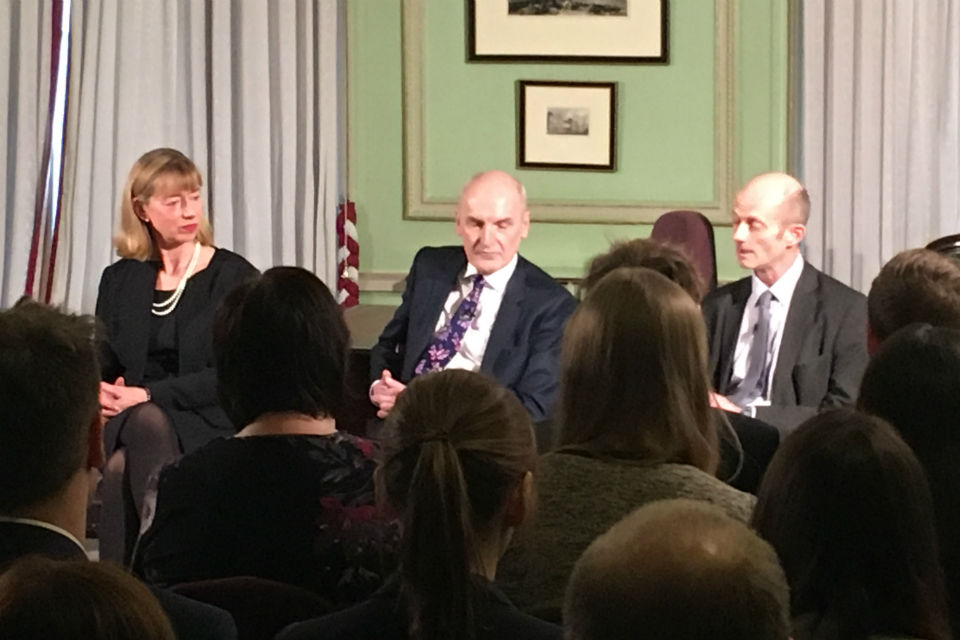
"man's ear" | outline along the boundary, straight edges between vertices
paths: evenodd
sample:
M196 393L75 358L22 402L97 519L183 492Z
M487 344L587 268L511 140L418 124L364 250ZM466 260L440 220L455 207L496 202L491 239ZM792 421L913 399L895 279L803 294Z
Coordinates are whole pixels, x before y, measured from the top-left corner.
M534 486L532 473L527 471L510 491L504 513L504 524L509 527L516 528L526 521L533 510L534 500Z
M105 464L106 459L103 441L103 434L104 424L106 420L98 410L88 428L88 437L87 468L94 468L101 469Z
M805 225L798 223L788 225L787 232L791 240L791 244L798 245L802 242L805 237Z

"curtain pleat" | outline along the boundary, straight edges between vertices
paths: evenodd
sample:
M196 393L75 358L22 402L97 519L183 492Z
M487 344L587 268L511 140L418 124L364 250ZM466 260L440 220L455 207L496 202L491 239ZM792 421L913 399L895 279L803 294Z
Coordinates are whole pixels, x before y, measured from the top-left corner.
M803 13L801 174L811 194L813 209L806 244L807 257L835 277L864 292L884 262L903 249L921 246L940 236L960 232L960 44L960 0L804 0Z
M304 266L335 287L334 219L339 198L338 132L343 118L326 104L340 104L336 59L340 41L337 0L74 0L74 38L66 152L64 220L53 297L73 309L92 310L101 271L115 258L110 241L119 211L119 194L131 165L141 153L158 146L174 146L192 158L205 178L205 205L214 229L215 244L240 253L261 269L280 264ZM333 153L334 163L321 162Z

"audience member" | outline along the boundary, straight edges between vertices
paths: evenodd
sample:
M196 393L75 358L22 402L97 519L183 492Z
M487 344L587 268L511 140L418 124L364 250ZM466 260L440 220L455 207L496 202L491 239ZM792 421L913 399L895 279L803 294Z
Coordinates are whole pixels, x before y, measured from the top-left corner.
M960 329L960 263L949 257L927 249L914 249L901 252L886 263L873 281L867 298L868 310L868 345L871 353L875 352L881 343L896 331L913 323L922 322L937 326Z
M785 434L821 409L852 404L867 361L866 340L866 307L863 295L832 279L805 262L799 251L811 207L807 192L795 178L781 173L766 173L753 178L737 195L733 207L733 236L739 265L754 272L751 276L721 287L704 298L703 311L707 326L715 404L733 412L741 410L777 426Z
M133 166L121 196L120 224L114 243L121 260L103 270L95 312L108 330L102 351L101 413L108 419L104 437L108 457L101 486L102 508L99 530L101 558L127 563L140 527L138 520L148 477L161 465L183 452L193 451L213 438L231 434L230 422L217 404L210 327L217 305L233 287L256 274L256 269L240 256L212 246L212 233L202 210L200 172L180 151L160 147L142 155Z
M677 499L654 502L636 510L594 541L576 563L566 593L563 615L566 640L625 640L641 637L680 640L786 640L790 638L789 591L774 550L744 524L731 518L715 506L692 500Z
M950 637L930 494L922 468L912 452L887 423L846 408L824 413L804 423L781 445L763 481L753 519L755 530L775 548L790 583L795 640L860 640L883 637L943 640Z
M449 369L463 369L487 373L516 394L536 423L550 418L558 389L557 368L564 326L576 303L572 296L550 276L517 254L521 240L527 237L530 221L525 192L518 180L501 171L489 171L473 177L462 190L456 210L456 230L463 247L423 248L416 256L407 278L402 302L371 351L371 401L378 406L380 418L386 415L409 379L426 371Z
M566 332L561 368L560 449L542 457L538 515L530 526L518 532L516 543L505 555L500 576L506 591L521 609L551 620L558 620L565 586L574 562L593 539L638 505L667 498L687 497L715 503L741 522L749 519L754 497L732 488L714 477L719 462L715 417L709 406L704 327L699 309L688 294L664 276L647 269L623 268L613 271L593 286L571 319Z
M385 426L383 461L377 472L378 492L388 506L403 519L403 537L399 576L367 602L329 616L290 627L280 638L290 640L310 638L359 640L405 638L436 640L451 638L561 638L561 629L520 613L492 583L498 563L514 528L527 518L532 499L536 447L528 413L513 394L479 374L462 371L446 371L415 378L390 413Z
M717 476L740 490L755 493L764 472L779 443L779 432L773 426L737 412L723 412L719 409L713 409L717 412L720 449L720 461ZM580 285L581 298L606 274L620 267L644 267L660 273L679 285L699 304L701 300L701 285L694 267L681 251L676 248L648 239L635 239L613 243L608 251L593 258Z
M100 640L174 640L175 636L169 620L157 600L146 587L119 568L108 563L77 561L58 561L40 556L29 556L16 562L0 576L0 637L10 640L22 639L69 640L88 638Z
M88 497L91 490L93 469L103 463L104 455L98 402L99 368L96 357L93 317L66 315L36 303L22 301L12 309L0 312L0 570L23 556L38 554L58 560L87 558L80 540L84 537ZM154 590L179 637L197 639L236 638L236 627L227 612L164 591Z
M340 409L349 336L339 307L327 288L314 274L296 267L277 267L228 294L214 324L214 342L219 394L224 408L239 430L234 438L216 440L164 469L159 478L155 518L138 545L136 567L148 581L165 585L223 577L249 575L290 583L316 591L334 604L351 604L373 593L389 570L396 545L394 527L375 515L371 443L336 430L335 416Z
M960 468L957 463L960 458L960 430L956 427L960 412L960 330L918 324L905 327L888 338L874 355L864 377L860 392L859 404L862 409L889 422L912 448L924 469L933 499L943 569L951 611L951 622L954 636L960 635Z
M705 288L691 262L682 249L650 239L633 239L633 240L613 242L605 253L600 254L591 259L578 289L581 299L607 274L620 267L643 267L657 272L679 285L697 304L701 302Z

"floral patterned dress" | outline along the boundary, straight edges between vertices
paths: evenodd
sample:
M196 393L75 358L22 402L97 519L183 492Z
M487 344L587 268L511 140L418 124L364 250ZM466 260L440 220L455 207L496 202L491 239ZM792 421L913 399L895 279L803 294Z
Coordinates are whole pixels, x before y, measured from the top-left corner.
M244 437L216 440L165 468L160 474L152 523L148 517L135 554L134 570L148 582L164 586L205 579L247 575L289 583L315 591L339 607L362 600L376 590L395 567L399 536L396 524L380 516L374 506L372 442L338 432L328 436L289 435Z

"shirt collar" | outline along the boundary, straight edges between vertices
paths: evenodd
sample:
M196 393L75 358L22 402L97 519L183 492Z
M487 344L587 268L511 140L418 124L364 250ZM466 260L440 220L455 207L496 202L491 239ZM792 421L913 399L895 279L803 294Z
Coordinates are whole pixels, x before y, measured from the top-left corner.
M769 290L777 301L784 306L788 306L803 270L804 262L802 255L798 253L794 261L782 276L769 287L754 274L751 276L752 290L748 305L755 302L763 292Z
M511 260L504 266L498 270L488 275L484 276L485 287L500 292L505 291L506 286L513 274L518 263L518 254L515 254ZM461 279L469 279L478 273L476 267L469 262Z
M42 528L59 534L69 539L86 555L86 550L83 544L72 534L66 530L50 523L29 518L24 518L5 516L0 516L0 522L14 523Z

